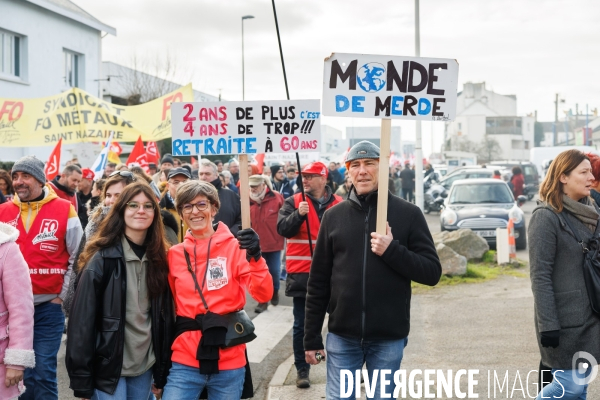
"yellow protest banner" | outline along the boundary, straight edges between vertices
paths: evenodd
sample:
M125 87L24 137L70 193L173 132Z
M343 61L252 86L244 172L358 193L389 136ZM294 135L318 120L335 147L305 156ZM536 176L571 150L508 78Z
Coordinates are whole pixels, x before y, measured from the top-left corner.
M122 106L110 103L93 96L78 88L74 88L57 95L44 98L20 99L0 98L0 147L53 146L62 138L64 144L84 142L100 142L106 140L114 130L114 140L121 142L135 142L141 134L143 141L156 141L171 137L171 102L193 102L192 86L189 84L166 95L144 104L133 106Z

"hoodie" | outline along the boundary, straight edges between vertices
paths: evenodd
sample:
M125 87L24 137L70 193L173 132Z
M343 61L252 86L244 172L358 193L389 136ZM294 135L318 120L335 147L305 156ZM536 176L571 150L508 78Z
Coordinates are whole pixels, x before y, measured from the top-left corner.
M18 225L18 218L21 218L25 232L29 233L30 228L37 222L36 219L41 210L46 207L54 207L54 202L62 202L50 186L46 185L43 189L43 197L40 201L22 202L16 194L11 203L5 203L0 206L0 222L6 222L15 227ZM83 232L77 213L74 207L70 205L67 215L67 221L58 221L58 224L66 224L66 230L64 238L64 244L65 250L68 254L68 259L61 290L54 293L34 294L34 301L36 305L45 302L50 301L58 297L64 300L68 289L71 274L76 254ZM31 247L29 243L25 243L25 238L21 237L17 242L29 266L30 270L40 268L52 268L52 265L37 265L36 256L42 252L41 246L35 246ZM12 209L16 206L19 212L15 220ZM53 244L52 240L46 243ZM54 215L52 210L49 215ZM32 247L36 251L31 251ZM32 276L32 281L36 280Z
M246 288L254 299L260 303L270 301L273 293L273 282L265 261L262 257L256 262L252 257L249 263L246 258L246 251L239 248L239 242L223 222L219 222L213 235L208 239L198 240L188 230L183 243L174 246L168 251L169 282L174 298L177 316L193 318L206 312L199 294L195 289L194 282L187 265L184 254L184 247L190 256L191 264L211 312L222 315L243 309L246 302ZM187 331L178 336L172 346L172 361L196 368L200 365L196 357L197 350L202 335L201 331ZM219 350L219 370L229 370L246 366L245 343L234 347Z

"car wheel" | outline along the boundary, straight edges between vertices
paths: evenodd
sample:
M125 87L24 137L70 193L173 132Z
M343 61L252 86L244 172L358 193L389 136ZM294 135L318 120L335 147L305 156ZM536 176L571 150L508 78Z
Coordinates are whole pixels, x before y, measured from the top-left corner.
M519 238L517 238L515 242L516 248L518 250L523 250L527 248L527 243L526 232L524 228L523 230L519 230Z

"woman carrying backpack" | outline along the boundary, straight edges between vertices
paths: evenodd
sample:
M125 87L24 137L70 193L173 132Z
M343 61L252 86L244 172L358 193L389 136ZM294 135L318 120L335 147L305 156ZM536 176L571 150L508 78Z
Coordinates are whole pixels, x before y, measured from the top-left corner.
M167 245L164 238L164 230L157 201L152 189L144 182L137 182L129 185L124 189L102 222L97 233L87 244L78 261L82 270L74 297L68 329L66 357L66 364L70 379L70 385L76 397L87 399L147 400L151 390L152 378L155 386L152 391L157 395L164 385L171 363L171 345L174 325L173 301L168 285Z

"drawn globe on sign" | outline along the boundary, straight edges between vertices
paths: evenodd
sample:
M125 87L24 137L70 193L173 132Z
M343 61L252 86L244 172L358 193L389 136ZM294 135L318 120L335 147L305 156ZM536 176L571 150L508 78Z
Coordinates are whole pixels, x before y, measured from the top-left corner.
M376 92L380 90L385 86L386 82L384 79L386 70L382 64L373 62L365 64L358 70L357 75L357 82L360 88L366 92Z

